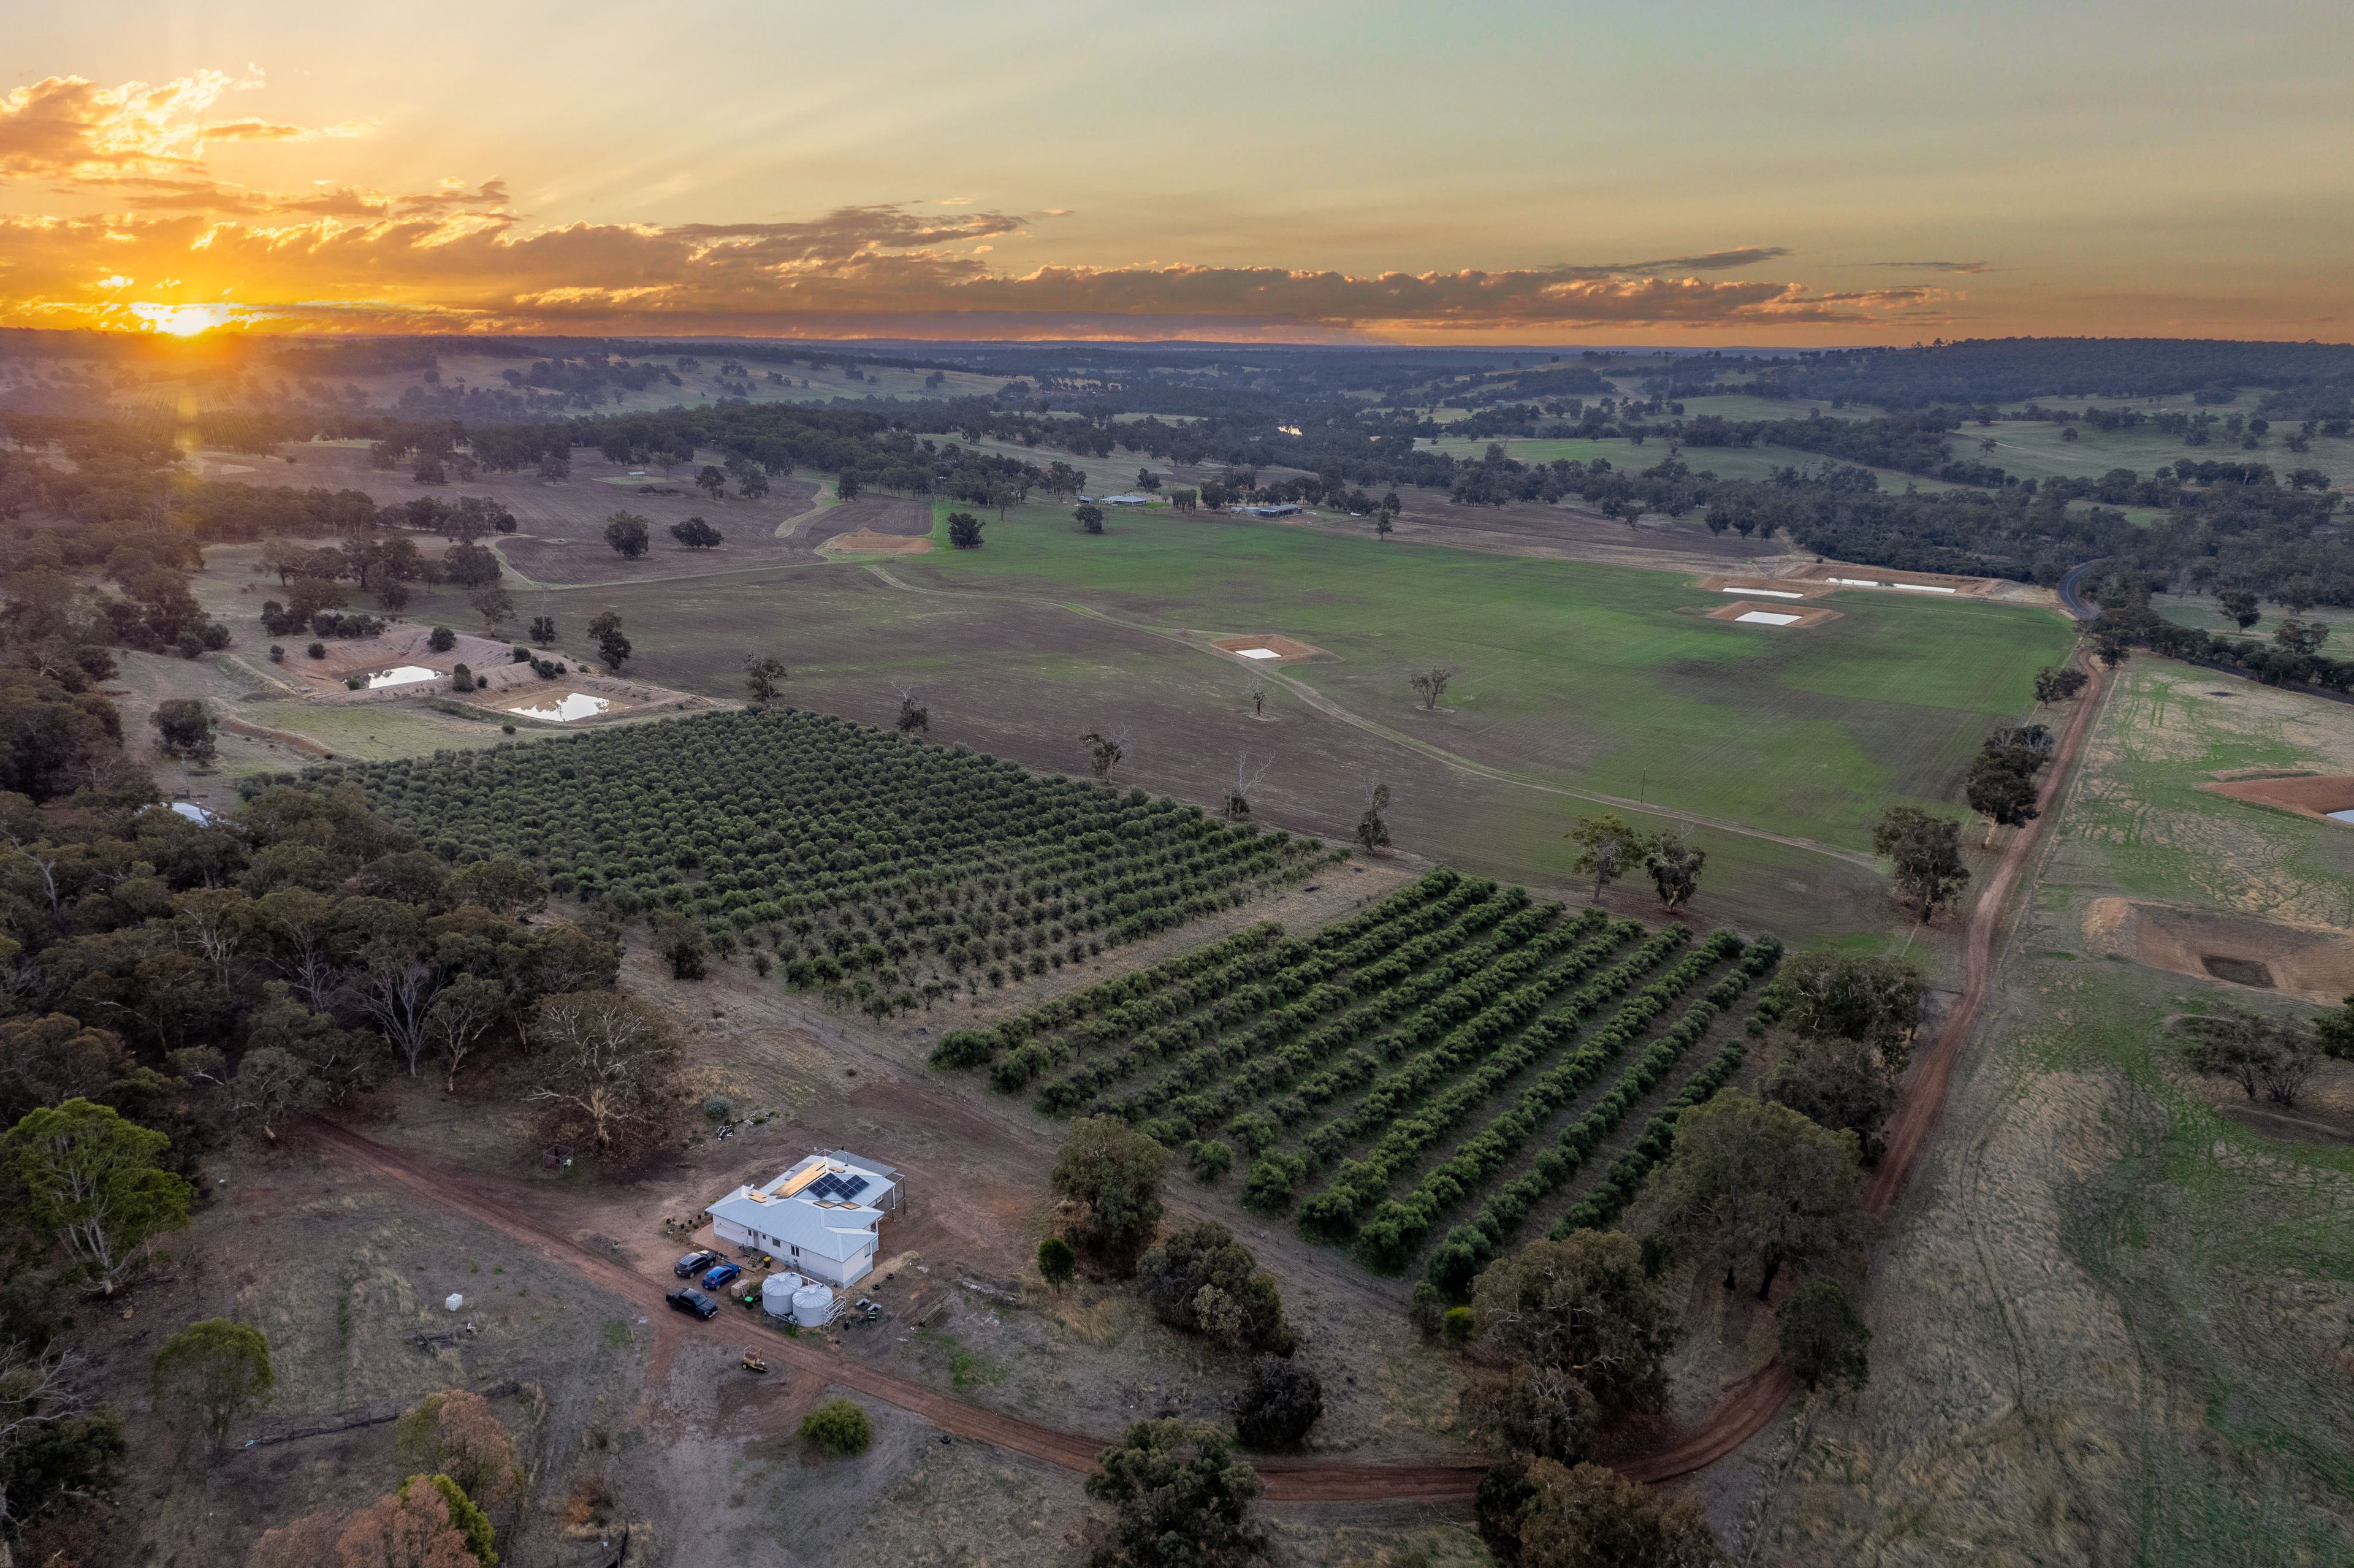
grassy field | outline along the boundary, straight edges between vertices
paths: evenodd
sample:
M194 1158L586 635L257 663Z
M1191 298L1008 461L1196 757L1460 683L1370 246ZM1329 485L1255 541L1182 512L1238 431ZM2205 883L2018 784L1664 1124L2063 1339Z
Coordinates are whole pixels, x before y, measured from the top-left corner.
M1537 438L1502 440L1509 457L1529 463L1549 463L1562 459L1589 462L1597 458L1607 460L1617 470L1638 472L1666 459L1670 444L1656 437L1638 446L1626 439ZM1744 448L1686 448L1680 458L1696 472L1708 472L1722 480L1760 480L1780 468L1819 466L1826 461L1821 455L1775 444ZM1490 442L1462 438L1440 437L1431 443L1432 450L1471 460L1482 457ZM1956 489L1889 469L1873 469L1883 491L1901 492L1909 484L1924 490ZM1780 417L1793 417L1786 406Z
M1889 796L1933 801L1947 792L1990 721L2025 711L2032 670L2065 652L2068 630L2056 616L2019 607L1903 603L1862 592L1835 598L1841 620L1797 635L1710 620L1688 609L1714 607L1680 576L1597 565L1493 558L1344 535L1154 517L1120 520L1100 539L1077 535L1059 511L1012 514L977 552L938 551L894 569L907 579L938 588L987 587L1082 602L1136 622L1225 633L1284 632L1338 656L1286 671L1354 710L1426 733L1451 749L1619 794L1852 847L1867 842L1870 821ZM1459 670L1443 714L1419 713L1405 683L1409 671L1435 662Z
M2340 707L2137 659L2109 703L2007 963L1988 1044L1957 1085L1922 1194L1893 1234L1871 1307L1876 1377L1864 1396L1821 1419L1775 1530L1782 1561L1896 1561L1934 1539L1947 1560L2184 1563L2354 1563L2354 1424L2347 1396L2354 1259L2354 1067L2329 1064L2291 1112L2185 1074L2168 1019L2228 1002L2296 1014L2301 1004L2106 957L2085 932L2094 900L2120 896L2341 927L2354 917L2354 832L2198 791L2217 771L2243 768L2354 768L2354 715Z
M2247 450L2220 434L2207 447L2190 448L2176 437L2151 429L2105 432L2080 425L2075 441L2063 440L2063 426L2040 421L2003 420L1989 429L1968 424L1956 433L1954 449L1959 458L1995 463L2011 473L2029 478L2068 477L2096 478L2115 468L2127 468L2147 478L2156 468L2185 460L2261 462L2281 474L2300 467L2317 468L2341 487L2354 482L2354 438L2313 437L2308 453L2293 453L2283 443L2283 432L2295 429L2294 422L2276 421L2258 450ZM1998 444L1993 453L1979 453L1978 440L1991 437Z
M2032 670L2062 655L2069 630L2057 615L2022 608L1840 595L1840 620L1797 635L1705 620L1712 599L1678 574L1418 546L1309 529L1119 514L1101 537L1080 535L1061 508L1026 507L989 522L986 547L880 561L557 590L548 607L567 629L610 607L622 610L638 651L631 675L711 696L738 696L745 652L776 652L794 669L788 701L888 724L905 683L931 711L932 735L1055 769L1083 769L1087 730L1128 727L1122 777L1198 801L1220 800L1244 751L1275 763L1253 800L1269 821L1346 838L1374 774L1393 785L1392 827L1401 847L1544 887L1575 885L1574 850L1560 836L1597 793L1652 806L1651 827L1694 816L1799 842L1697 827L1711 859L1702 919L1739 919L1795 936L1858 934L1885 924L1868 852L1869 823L1891 799L1952 806L1962 769L1990 724L2026 712ZM1203 646L1202 635L1288 633L1331 655L1281 667L1261 717L1246 696L1256 671ZM1405 676L1434 662L1461 671L1439 712L1416 707ZM432 599L415 614L465 614Z

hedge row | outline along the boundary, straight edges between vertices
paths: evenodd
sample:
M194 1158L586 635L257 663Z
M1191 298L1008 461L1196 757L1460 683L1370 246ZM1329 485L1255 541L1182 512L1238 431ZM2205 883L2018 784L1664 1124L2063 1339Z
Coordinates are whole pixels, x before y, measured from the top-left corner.
M1525 1087L1515 1106L1497 1115L1401 1199L1385 1202L1360 1229L1355 1248L1360 1261L1377 1273L1398 1273L1412 1260L1443 1210L1479 1189L1554 1113L1586 1091L1626 1048L1639 1039L1669 1004L1716 965L1741 953L1743 942L1730 931L1719 931L1702 947L1636 996L1579 1047ZM1646 1093L1653 1080L1644 1075L1649 1064L1663 1070L1712 1022L1729 986L1735 996L1751 977L1738 970L1717 985L1615 1083L1604 1104L1639 1083ZM1574 1037L1577 1024L1567 1018L1552 1017L1532 1027L1522 1046L1542 1056Z
M1529 921L1550 919L1558 906L1524 911L1503 923L1489 940L1460 950L1310 1037L1302 1045L1325 1050L1347 1043L1378 1014L1403 1016L1395 1028L1350 1050L1283 1096L1234 1119L1228 1130L1246 1151L1263 1158L1245 1179L1246 1202L1259 1195L1258 1206L1279 1208L1289 1202L1290 1182L1310 1170L1308 1155L1276 1156L1269 1152L1286 1129L1341 1095L1379 1075L1384 1060L1394 1061L1445 1032L1448 1025L1476 1013L1533 968L1560 951L1554 941L1575 939L1596 925L1585 916L1556 933L1530 932ZM1573 960L1583 969L1626 938L1622 930L1607 928ZM1537 942L1549 950L1531 956L1524 945Z
M1511 1233L1545 1196L1569 1181L1690 1044L1758 978L1771 971L1782 956L1781 943L1768 935L1752 943L1736 971L1719 981L1672 1031L1627 1069L1612 1090L1566 1129L1522 1177L1491 1193L1477 1215L1452 1229L1426 1266L1426 1277L1451 1298L1464 1297L1479 1270L1501 1252ZM1727 1082L1745 1054L1745 1044L1736 1040L1684 1086L1666 1109L1650 1119L1635 1148L1614 1161L1596 1192L1588 1194L1551 1234L1558 1237L1616 1215L1666 1145L1656 1140L1664 1121L1670 1139L1673 1117L1689 1105L1703 1102ZM1746 1028L1751 1034L1763 1029L1758 1016L1775 1004L1763 998ZM1618 1195L1596 1202L1606 1192Z
M1470 905L1469 930L1493 924L1516 906L1512 898L1493 896L1493 884L1466 884L1447 897L1363 932L1345 947L1298 942L1282 944L1283 965L1258 984L1243 987L1198 1012L1182 1013L1132 1037L1128 1048L1081 1065L1039 1092L1037 1107L1051 1115L1076 1110L1102 1090L1200 1042L1207 1042L1173 1072L1118 1103L1099 1102L1090 1107L1092 1114L1119 1114L1133 1122L1172 1092L1172 1086L1204 1082L1198 1073L1246 1059L1251 1048L1269 1045L1308 1027L1318 1017L1362 996L1378 991L1442 951L1447 937L1428 928ZM1020 1086L1009 1066L1027 1054L1042 1057L1052 1048L1034 1042L992 1071L992 1082L1002 1089ZM1257 1015L1267 1014L1241 1040L1217 1038L1222 1033ZM1169 992L1201 991L1205 980ZM1147 1005L1140 1001L1120 1012Z
M930 1056L933 1065L955 1068L974 1066L991 1060L1001 1050L1016 1047L1039 1031L1056 1027L1269 946L1282 938L1280 925L1262 920L1223 938L1156 964L1053 1000L1025 1012L1012 1015L989 1030L957 1030L944 1036Z
M1362 1159L1343 1162L1323 1190L1302 1203L1299 1223L1303 1233L1325 1240L1346 1240L1356 1232L1359 1216L1384 1191L1394 1175L1480 1103L1555 1047L1551 1033L1528 1029L1503 1049L1490 1049L1535 1018L1557 986L1539 986L1518 992L1511 1012L1490 1017L1477 1033L1468 1030L1416 1063L1422 1086L1413 1093L1393 1095L1381 1105L1381 1086L1346 1118L1370 1128L1385 1112L1402 1111L1453 1068L1486 1057L1469 1076L1393 1124ZM1555 1014L1566 1022L1589 1016L1612 996L1619 995L1690 937L1688 928L1676 924L1655 935L1625 961L1579 991ZM1671 997L1696 981L1722 955L1712 948L1691 956L1651 988ZM1320 1152L1311 1137L1310 1152Z
M1338 1051L1373 1032L1420 998L1439 990L1440 970L1377 991L1370 1001L1310 1031L1305 1026L1316 1022L1308 1005L1264 1019L1249 1032L1192 1053L1148 1089L1097 1107L1133 1118L1165 1104L1162 1114L1143 1124L1148 1134L1167 1144L1194 1137L1284 1086ZM1237 1123L1236 1135L1253 1153L1262 1150L1278 1137L1273 1121L1261 1112L1246 1133ZM1422 940L1434 946L1422 960L1437 957L1453 934L1442 931ZM1378 1057L1363 1052L1365 1077L1378 1070ZM1593 930L1603 921L1581 917L1580 929Z

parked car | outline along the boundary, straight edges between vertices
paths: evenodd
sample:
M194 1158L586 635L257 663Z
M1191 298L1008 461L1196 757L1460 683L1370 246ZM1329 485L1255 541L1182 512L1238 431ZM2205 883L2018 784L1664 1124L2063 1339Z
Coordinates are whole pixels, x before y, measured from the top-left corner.
M743 1270L740 1266L733 1262L720 1262L704 1274L700 1282L702 1288L707 1291L719 1290L742 1276Z
M698 1289L687 1287L667 1293L665 1298L669 1306L675 1310L689 1313L704 1320L708 1320L716 1315L720 1308L716 1302Z
M673 1268L674 1277L684 1278L691 1277L719 1260L719 1255L711 1249L696 1249L686 1254L678 1260Z

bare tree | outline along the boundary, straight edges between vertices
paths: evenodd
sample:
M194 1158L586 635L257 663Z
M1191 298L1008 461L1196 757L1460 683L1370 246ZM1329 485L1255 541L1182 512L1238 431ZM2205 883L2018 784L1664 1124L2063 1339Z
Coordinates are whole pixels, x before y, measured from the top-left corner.
M901 699L895 726L902 736L912 736L917 730L928 735L928 706L917 705L915 689L910 683L896 682L892 685Z
M1264 676L1253 674L1246 694L1251 703L1254 717L1263 717L1265 705L1268 693L1268 685Z
M1407 683L1420 698L1422 706L1426 710L1436 709L1447 686L1458 673L1455 668L1435 665L1429 669L1411 674Z
M1097 782L1108 784L1112 769L1126 755L1125 744L1129 734L1128 726L1122 725L1112 734L1107 735L1099 731L1090 731L1080 738L1089 748L1092 774Z
M642 1152L663 1140L678 1123L684 1091L677 1077L678 1048L657 1015L633 999L610 991L586 991L546 997L536 1009L536 1031L545 1049L533 1065L528 1099L550 1106L561 1123L575 1123L592 1137L600 1152L626 1155Z
M389 1043L401 1053L412 1078L419 1075L419 1064L429 1042L429 1017L441 987L434 969L421 961L393 959L374 964L364 975L359 991L362 1008Z
M445 1091L453 1093L459 1067L508 1004L505 990L492 980L470 975L461 976L442 990L427 1013L428 1034L437 1043L445 1066Z
M45 1429L77 1417L87 1408L88 1401L78 1386L75 1375L83 1361L77 1353L52 1349L36 1350L14 1340L0 1345L0 1531L22 1524L7 1489L8 1478L18 1472L17 1457L27 1448L40 1441Z
M1363 790L1364 810L1354 831L1355 842L1371 854L1390 845L1391 839L1385 821L1385 813L1391 803L1391 791L1386 782L1369 773L1364 777Z
M1274 758L1271 754L1255 772L1251 770L1249 755L1246 751L1238 755L1235 786L1227 792L1221 811L1229 821L1239 821L1251 816L1249 795L1271 768Z

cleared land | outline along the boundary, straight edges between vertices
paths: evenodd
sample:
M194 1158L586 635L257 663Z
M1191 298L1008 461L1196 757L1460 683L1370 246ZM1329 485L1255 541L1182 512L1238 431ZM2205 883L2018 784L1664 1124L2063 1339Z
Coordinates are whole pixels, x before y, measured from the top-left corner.
M2032 904L2004 968L1988 1043L1967 1067L1872 1293L1873 1385L1849 1405L1819 1412L1768 1529L1768 1557L1788 1562L2033 1561L2067 1563L2343 1562L2354 1552L2354 1433L2345 1393L2348 1320L2354 1305L2354 1067L2328 1065L2293 1110L2185 1074L2171 1019L2226 1001L2296 1013L2296 1001L2104 956L2094 928L2115 899L2341 929L2354 912L2354 834L2200 789L2216 773L2294 766L2340 773L2354 766L2354 718L2341 707L2139 659L2123 671L2031 894Z
M1712 858L1695 917L1773 927L1797 938L1882 924L1867 827L1891 798L1946 806L1988 726L2027 712L2031 671L2065 652L2070 629L2051 611L1858 592L1832 595L1841 619L1797 639L1706 620L1714 604L1683 576L1593 564L1520 559L1202 516L1118 516L1102 537L1081 535L1060 509L1021 507L988 523L987 546L871 567L709 576L550 593L547 609L567 628L609 606L621 609L639 649L631 675L716 697L740 696L745 652L777 652L793 667L787 700L888 725L907 682L931 713L932 736L1060 770L1085 767L1084 732L1126 725L1129 754L1115 774L1190 800L1219 800L1243 750L1278 758L1254 800L1265 820L1347 839L1369 770L1390 779L1398 843L1480 871L1574 886L1568 821L1605 804L1650 826L1693 821ZM1331 655L1272 672L1267 720L1253 720L1242 663L1210 642L1272 633L1292 637ZM1441 713L1416 708L1405 675L1434 662L1460 670Z
M1207 1139L1239 1146L1254 1161L1240 1181L1242 1204L1261 1214L1297 1211L1299 1230L1316 1241L1350 1245L1364 1267L1395 1276L1425 1264L1447 1219L1461 1219L1426 1271L1455 1296L1519 1232L1551 1224L1558 1234L1613 1218L1669 1141L1667 1112L1702 1099L1731 1079L1747 1053L1736 1030L1710 1042L1712 1028L1779 960L1778 942L1748 945L1726 931L1699 942L1680 924L1655 930L1589 907L1574 916L1525 892L1438 871L1361 915L1298 941L1266 925L1045 1007L943 1040L937 1059L955 1066L984 1065L999 1093L1029 1094L1046 1115L1119 1115L1169 1147Z

